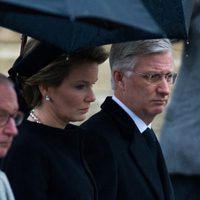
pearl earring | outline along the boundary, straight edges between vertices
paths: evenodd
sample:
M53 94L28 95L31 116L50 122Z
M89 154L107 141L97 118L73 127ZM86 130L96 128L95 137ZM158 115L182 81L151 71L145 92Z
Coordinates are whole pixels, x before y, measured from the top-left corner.
M50 97L47 95L46 94L45 99L46 101L50 101Z

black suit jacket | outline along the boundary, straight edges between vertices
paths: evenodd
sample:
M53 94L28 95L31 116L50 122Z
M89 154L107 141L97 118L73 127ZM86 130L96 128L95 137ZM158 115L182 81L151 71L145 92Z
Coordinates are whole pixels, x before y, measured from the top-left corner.
M159 160L158 167L154 164L152 155L142 135L140 134L138 129L133 121L125 111L108 96L105 102L101 105L102 110L93 116L82 125L82 127L88 129L94 135L91 137L87 135L85 142L85 156L88 163L95 178L99 192L99 199L106 200L174 200L173 192L159 143L157 142ZM93 138L98 135L99 135L106 139L110 146L113 157L107 152L105 152L103 146L99 147L98 140Z

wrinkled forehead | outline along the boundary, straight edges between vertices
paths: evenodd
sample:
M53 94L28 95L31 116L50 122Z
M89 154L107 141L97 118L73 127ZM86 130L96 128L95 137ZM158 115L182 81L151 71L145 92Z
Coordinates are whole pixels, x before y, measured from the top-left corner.
M173 55L171 51L164 51L162 52L158 52L154 53L144 54L140 56L136 57L138 58L137 60L136 58L137 62L142 62L146 60L148 61L146 62L154 62L171 64L173 67L174 65L174 59Z

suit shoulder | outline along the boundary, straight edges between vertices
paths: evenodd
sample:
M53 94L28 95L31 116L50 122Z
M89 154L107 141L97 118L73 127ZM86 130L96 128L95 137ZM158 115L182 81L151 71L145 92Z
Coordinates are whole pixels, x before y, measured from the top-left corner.
M104 126L109 123L110 119L111 120L109 116L104 112L101 111L97 113L92 116L87 120L83 123L81 125L82 128L85 129L89 129L93 128L96 129L100 126Z

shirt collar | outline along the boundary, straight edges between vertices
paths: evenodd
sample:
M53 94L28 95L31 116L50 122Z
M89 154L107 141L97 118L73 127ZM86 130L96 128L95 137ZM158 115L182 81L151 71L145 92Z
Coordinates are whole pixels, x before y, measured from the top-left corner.
M147 125L146 125L144 121L140 118L131 110L122 102L114 95L112 96L112 100L116 102L131 118L135 123L141 134L142 133L149 127L150 128L151 128L151 124Z

